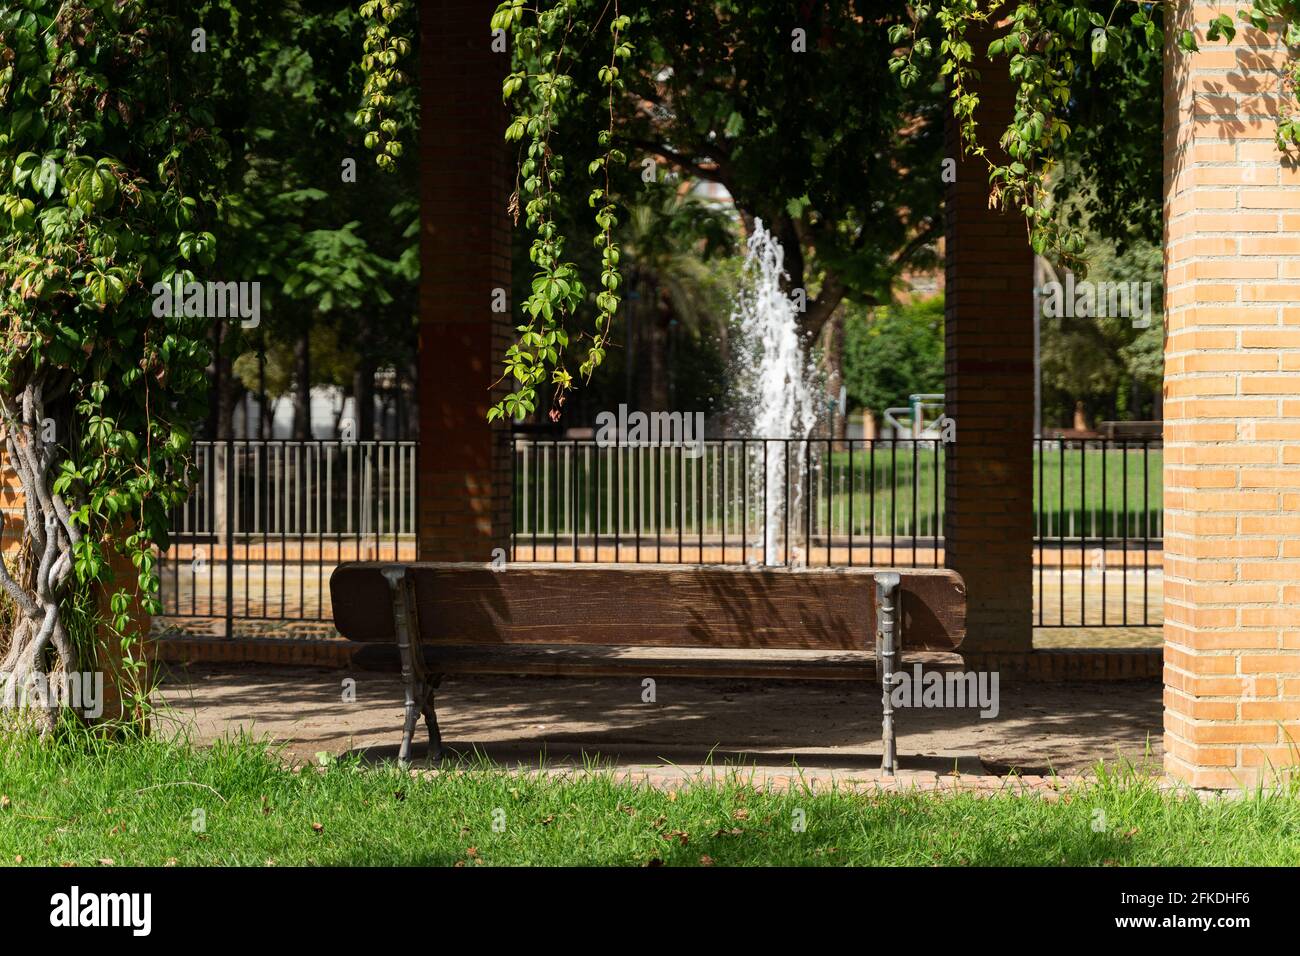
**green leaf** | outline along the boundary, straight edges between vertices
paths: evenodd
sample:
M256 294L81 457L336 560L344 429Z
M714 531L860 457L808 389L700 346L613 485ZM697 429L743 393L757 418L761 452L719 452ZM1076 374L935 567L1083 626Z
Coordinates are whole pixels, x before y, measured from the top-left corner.
M93 171L89 183L89 193L91 201L98 212L107 208L112 202L116 195L117 187L116 179L109 170L100 168Z
M32 179L33 188L48 199L52 197L59 183L60 171L59 163L52 157L48 155L43 158Z
M41 159L34 152L24 152L19 155L15 161L12 177L13 184L18 187L29 178Z
M1097 67L1105 58L1108 46L1108 39L1107 32L1103 29L1098 29L1093 32L1091 44L1091 59L1093 67Z

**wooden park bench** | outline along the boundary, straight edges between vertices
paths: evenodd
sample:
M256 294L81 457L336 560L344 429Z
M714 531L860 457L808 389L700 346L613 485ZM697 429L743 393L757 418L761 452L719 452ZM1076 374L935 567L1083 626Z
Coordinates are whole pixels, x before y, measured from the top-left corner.
M434 760L441 756L441 739L434 709L434 692L444 674L531 674L535 675L880 680L882 685L882 770L892 774L897 766L891 677L904 650L955 650L965 632L965 587L959 575L950 570L800 569L744 566L517 564L501 571L479 564L355 562L338 565L330 579L334 621L342 636L358 644L351 661L359 670L401 670L405 686L405 719L398 761L408 763L418 714L425 716Z

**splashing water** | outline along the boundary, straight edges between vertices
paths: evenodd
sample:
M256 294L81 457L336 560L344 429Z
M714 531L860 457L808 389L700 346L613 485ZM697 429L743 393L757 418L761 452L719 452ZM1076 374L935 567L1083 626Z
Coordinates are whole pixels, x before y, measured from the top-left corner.
M782 288L784 251L778 241L757 221L748 242L739 291L730 322L738 335L731 371L733 416L743 433L767 440L750 446L750 474L754 483L750 500L764 507L762 537L752 544L763 547L765 565L798 560L794 544L805 475L806 443L783 440L808 438L816 424L818 411L814 369L810 366L798 328L798 306ZM786 541L787 527L792 541Z

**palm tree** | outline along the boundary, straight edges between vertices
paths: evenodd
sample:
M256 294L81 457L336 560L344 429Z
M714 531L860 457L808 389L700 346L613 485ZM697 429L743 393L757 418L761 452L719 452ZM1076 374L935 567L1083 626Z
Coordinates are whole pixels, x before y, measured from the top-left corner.
M648 198L629 207L621 239L628 293L625 310L629 402L635 393L637 406L645 410L668 410L673 400L670 363L674 327L694 339L712 335L725 340L728 300L708 260L733 253L740 224L731 208L692 195L692 183L666 181L653 190Z

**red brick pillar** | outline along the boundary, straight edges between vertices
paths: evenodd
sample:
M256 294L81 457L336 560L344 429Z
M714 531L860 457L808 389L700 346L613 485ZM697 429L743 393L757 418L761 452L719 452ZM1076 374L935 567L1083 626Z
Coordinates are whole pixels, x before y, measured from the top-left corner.
M126 634L140 641L132 650L132 659L145 663L143 670L133 673L126 666L120 637L110 628L100 628L95 651L95 668L103 673L104 685L103 712L100 719L110 721L128 717L132 720L144 720L141 729L148 730L149 724L143 713L133 709L128 710L127 696L152 688L155 676L154 663L157 659L157 642L151 634L151 617L142 605L137 579L137 572L129 558L118 553L112 543L112 538L119 539L130 533L131 528L123 528L103 543L113 575L113 583L101 585L98 603L99 614L106 620L112 620L111 597L120 589L132 596L127 613L130 621Z
M485 415L495 395L489 391L510 334L510 314L492 312L494 289L510 289L510 221L506 210L512 160L503 138L506 123L500 84L508 70L509 53L493 52L489 22L496 0L424 0L421 5L421 254L419 388L419 559L490 561L494 547L506 547L509 531L510 464L507 425L488 426Z
M1198 787L1229 787L1269 778L1264 766L1295 767L1300 717L1300 170L1282 160L1273 141L1275 113L1283 107L1285 46L1236 21L1237 4L1179 1L1168 26L1165 59L1165 271L1166 301L1164 503L1165 770ZM1204 40L1204 24L1222 12L1232 17L1240 30L1231 45ZM1178 51L1172 40L1183 30L1197 28L1202 50L1191 55Z
M1034 384L1033 261L1023 218L1017 213L998 213L988 208L988 177L985 161L962 159L956 124L949 118L947 156L958 160L955 181L947 185L945 208L946 239L945 390L946 415L954 419L956 439L946 451L945 548L947 566L962 574L968 590L968 634L962 649L973 651L1029 651L1032 647L1032 456ZM1004 63L981 68L979 126L994 150L998 135L1013 114L1011 88ZM987 40L975 35L972 40L977 52L987 48Z

